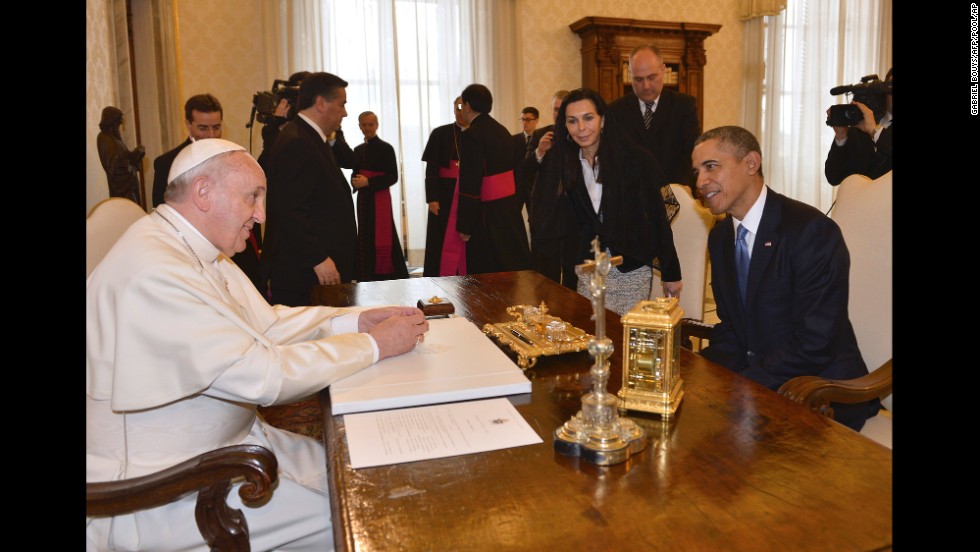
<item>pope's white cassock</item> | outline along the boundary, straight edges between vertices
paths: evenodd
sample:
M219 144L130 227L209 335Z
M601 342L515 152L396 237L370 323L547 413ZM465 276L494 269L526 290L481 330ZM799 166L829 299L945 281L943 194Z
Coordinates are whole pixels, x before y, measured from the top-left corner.
M377 361L377 345L369 335L357 332L357 310L322 307L275 307L268 305L243 272L167 204L132 225L87 280L87 368L86 457L87 481L108 481L145 475L174 465L206 451L237 444L257 444L269 448L279 460L279 482L270 501L259 507L242 506L236 484L229 494L229 506L242 510L248 523L252 550L332 550L332 535L324 449L316 440L270 427L256 414L256 406L286 403L308 396ZM195 493L178 502L129 515L87 519L88 550L207 550L194 519Z

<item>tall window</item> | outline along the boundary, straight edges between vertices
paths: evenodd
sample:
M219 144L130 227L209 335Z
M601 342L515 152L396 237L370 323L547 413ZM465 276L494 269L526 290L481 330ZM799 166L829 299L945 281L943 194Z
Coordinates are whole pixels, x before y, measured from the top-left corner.
M761 47L764 70L762 85L760 119L757 123L767 184L779 192L812 205L826 212L832 204L835 188L829 185L824 174L824 163L834 135L833 129L825 125L827 108L833 104L850 102L850 97L829 95L829 90L834 86L857 83L865 75L876 73L883 79L891 64L891 0L791 0L781 14L763 17L757 31L762 33ZM745 121L747 127L755 131L753 121Z
M379 118L378 136L393 146L400 164L399 182L391 192L400 237L407 244L409 265L421 266L424 252L427 211L424 192L424 165L420 157L433 127L453 123L452 101L468 85L475 82L487 85L495 95L492 115L515 113L522 91L519 76L523 72L521 61L512 44L519 31L515 0L279 0L265 4L267 67L272 74L287 75L300 70L331 72L347 80L348 117L342 125L347 141L354 147L363 140L356 118L363 111L373 111Z

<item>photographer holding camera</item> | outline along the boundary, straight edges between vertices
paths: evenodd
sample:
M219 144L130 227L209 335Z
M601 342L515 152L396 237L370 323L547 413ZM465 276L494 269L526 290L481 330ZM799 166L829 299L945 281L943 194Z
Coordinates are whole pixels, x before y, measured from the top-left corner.
M834 88L830 92L835 95L846 92L854 92L852 103L832 107L827 110L827 124L835 129L835 138L825 163L825 175L829 183L835 186L852 174L861 174L875 180L892 169L892 114L893 102L892 87L893 71L889 68L884 82L877 80L877 76L864 77L861 84Z
M301 71L292 74L287 81L275 81L272 93L264 93L256 94L253 98L253 117L257 108L260 112L258 119L264 124L261 132L263 143L263 149L257 160L264 169L267 153L272 150L272 146L279 134L282 125L294 118L296 114L296 105L298 98L299 87L303 79L311 73L307 71ZM260 95L262 100L272 98L275 102L275 109L270 113L266 112L270 106L259 106Z

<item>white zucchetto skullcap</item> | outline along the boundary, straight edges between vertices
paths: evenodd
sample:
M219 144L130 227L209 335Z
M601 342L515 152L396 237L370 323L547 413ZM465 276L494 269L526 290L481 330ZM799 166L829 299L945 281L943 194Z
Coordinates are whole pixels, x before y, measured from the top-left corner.
M207 138L194 141L179 152L172 164L167 180L168 184L187 171L219 154L234 151L247 151L243 146L221 138Z

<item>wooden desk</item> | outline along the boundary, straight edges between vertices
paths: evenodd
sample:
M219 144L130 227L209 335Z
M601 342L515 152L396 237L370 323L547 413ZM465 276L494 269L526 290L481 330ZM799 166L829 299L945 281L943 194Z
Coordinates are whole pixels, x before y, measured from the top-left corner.
M343 416L330 416L329 392L321 392L336 546L338 550L624 550L887 550L892 544L892 450L798 405L685 349L680 370L686 395L673 421L663 422L653 415L629 413L648 432L647 450L618 465L602 467L553 451L554 431L579 410L592 358L585 352L541 358L528 374L533 392L509 397L542 440L541 444L450 458L356 470L350 468ZM594 332L590 301L532 271L456 277L424 278L318 287L317 302L333 305L415 304L420 297L449 296L460 314L478 325L509 320L507 305L547 303L551 313L587 331ZM610 392L621 387L622 329L618 317L609 312L606 331L618 349L611 358Z

